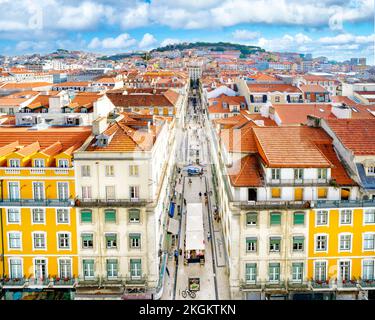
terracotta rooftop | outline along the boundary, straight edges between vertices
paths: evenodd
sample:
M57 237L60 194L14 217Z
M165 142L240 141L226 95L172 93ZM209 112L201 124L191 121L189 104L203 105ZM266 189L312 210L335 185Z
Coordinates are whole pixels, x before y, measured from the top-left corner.
M319 85L301 85L300 87L301 91L305 92L320 93L328 93L328 91L323 87Z
M255 139L261 157L267 167L280 167L294 168L298 167L307 168L312 168L316 167L320 168L329 167L332 165L317 147L315 143L330 143L331 140L322 128L300 127L257 127L253 128Z
M328 119L327 123L337 137L346 148L350 150L356 155L375 155L375 143L374 139L375 135L375 119Z
M235 187L257 187L262 185L262 181L258 163L256 155L247 155L239 160L235 161L232 166L228 169L228 173L231 183Z
M249 153L257 153L257 147L254 138L253 129L256 125L252 122L247 122L245 125L238 129L234 128L224 129L221 130L220 135L221 140L225 147L228 152Z
M307 120L307 116L310 115L317 117L326 119L331 118L336 118L334 114L331 113L331 105L325 104L275 104L271 107L275 110L283 125L300 124L306 124Z
M287 84L261 84L253 83L247 85L250 91L250 93L255 93L260 92L258 93L277 92L282 92L299 93L302 91L297 87Z

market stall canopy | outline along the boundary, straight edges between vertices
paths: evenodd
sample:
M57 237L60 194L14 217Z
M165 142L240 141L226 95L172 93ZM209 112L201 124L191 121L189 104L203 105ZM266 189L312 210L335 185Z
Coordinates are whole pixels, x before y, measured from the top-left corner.
M187 208L186 223L186 250L204 250L205 247L204 242L203 216L203 208L202 203L188 203L186 207Z
M179 224L178 220L171 218L169 219L168 232L174 234L178 234L179 232Z

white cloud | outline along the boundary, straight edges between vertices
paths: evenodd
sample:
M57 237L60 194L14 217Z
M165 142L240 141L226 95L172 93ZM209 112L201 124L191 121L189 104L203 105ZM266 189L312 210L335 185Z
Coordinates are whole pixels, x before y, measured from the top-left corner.
M167 38L163 40L160 45L162 47L170 45L182 43L184 41L177 39L171 38Z
M323 37L319 39L319 42L325 44L339 44L358 43L374 43L375 41L375 36L374 34L366 36L361 35L361 36L354 35L349 33L344 33L346 34L340 34L334 37Z
M151 34L149 33L145 33L143 37L139 43L139 48L144 49L148 49L152 47L153 45L157 43L157 41L155 37Z
M260 37L260 33L259 32L242 29L240 30L235 30L232 34L233 38L237 40L252 40L256 39Z
M136 6L128 8L125 11L121 16L121 24L123 28L128 29L140 27L145 26L149 24L149 4L147 3L138 3Z
M115 38L109 37L108 38L100 39L96 37L92 39L88 46L91 49L126 49L134 46L137 42L135 39L131 38L129 34L125 33L124 33L122 34L121 34Z

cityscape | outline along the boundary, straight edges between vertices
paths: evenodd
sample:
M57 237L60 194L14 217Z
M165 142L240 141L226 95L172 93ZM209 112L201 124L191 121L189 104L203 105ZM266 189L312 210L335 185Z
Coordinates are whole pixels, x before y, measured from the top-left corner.
M88 1L80 3L58 0L37 3L4 0L0 20L0 300L123 300L180 300L191 303L206 300L375 300L375 61L374 2L370 0L306 2L290 1L190 1L189 6L182 1Z

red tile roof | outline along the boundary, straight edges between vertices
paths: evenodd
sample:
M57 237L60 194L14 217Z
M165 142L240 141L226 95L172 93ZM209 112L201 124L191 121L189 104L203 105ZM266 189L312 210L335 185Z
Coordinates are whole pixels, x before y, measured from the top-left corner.
M258 187L262 185L262 180L260 171L256 155L247 155L239 160L235 161L232 166L228 169L228 173L231 183L235 187Z
M336 118L335 115L331 113L332 106L327 104L273 104L273 108L282 122L282 125L301 124L307 124L307 116L310 115L321 118L325 119L332 118Z
M284 92L297 93L301 93L301 90L297 87L287 84L260 84L254 83L256 84L249 84L247 85L250 91L251 92L255 93L260 92L258 93L277 92Z

